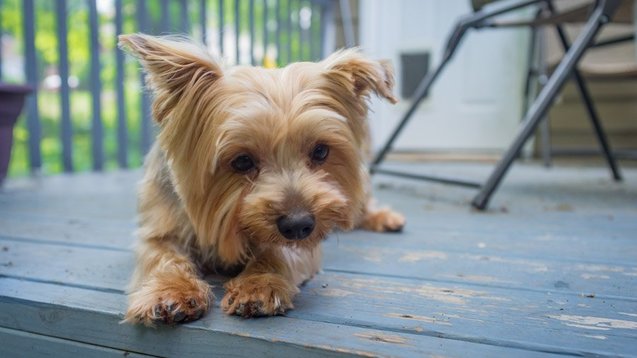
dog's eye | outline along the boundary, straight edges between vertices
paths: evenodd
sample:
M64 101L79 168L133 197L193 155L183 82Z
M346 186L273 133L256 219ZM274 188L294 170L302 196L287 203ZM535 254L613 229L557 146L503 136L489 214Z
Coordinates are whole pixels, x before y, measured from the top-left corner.
M231 162L231 164L232 168L238 172L241 173L245 173L255 168L255 164L252 158L248 155L241 155L237 157Z
M313 162L317 163L321 163L325 161L328 156L329 152L329 148L327 145L323 144L317 144L314 148L310 156Z

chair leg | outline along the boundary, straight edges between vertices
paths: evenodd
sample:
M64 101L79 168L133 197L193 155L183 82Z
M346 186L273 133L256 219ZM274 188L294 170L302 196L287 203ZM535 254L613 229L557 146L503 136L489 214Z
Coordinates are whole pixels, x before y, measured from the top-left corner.
M540 121L545 115L547 110L581 58L588 48L603 25L609 20L602 6L597 6L593 12L576 41L566 54L542 90L529 109L519 132L514 141L494 169L482 188L472 201L472 205L479 210L484 210L488 204L491 196L497 188L504 176L526 142L536 129Z
M527 71L525 80L523 104L523 115L529 107L531 94L533 91L533 84L537 79L539 71L539 51L538 46L540 27L533 27L530 32L529 51L527 63ZM541 16L542 8L536 12L535 18L537 19Z
M588 113L592 126L601 148L604 156L611 171L614 181L621 181L622 177L615 158L609 144L597 112L592 100L592 97L581 74L576 67L574 70L574 78L580 95ZM570 45L562 26L557 24L556 27L559 39L565 51L568 51Z

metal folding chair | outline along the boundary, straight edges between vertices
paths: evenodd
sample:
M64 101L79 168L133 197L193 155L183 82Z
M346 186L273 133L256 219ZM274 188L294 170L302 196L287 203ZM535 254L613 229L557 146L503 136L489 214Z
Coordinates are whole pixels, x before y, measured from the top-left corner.
M548 109L567 80L573 75L599 142L614 179L618 181L622 178L600 122L589 92L583 79L576 67L579 61L589 48L594 45L594 40L601 28L611 20L622 0L596 0L588 6L561 13L556 11L551 0L529 0L483 8L490 0L472 0L475 12L460 19L448 39L441 63L436 69L423 78L415 92L412 104L373 161L370 170L371 174L384 174L475 188L480 190L470 204L480 210L484 210L513 162L518 156L525 143L530 138L545 115ZM484 184L464 180L415 174L382 168L382 164L397 138L428 93L431 87L455 53L462 39L469 29L476 29L519 26L555 26L561 43L565 51L565 55L527 111L517 135ZM530 6L538 6L546 8L548 15L544 16L544 12L538 12L536 17L531 21L499 22L494 19L500 15ZM583 28L575 41L571 45L561 25L583 15L587 19Z

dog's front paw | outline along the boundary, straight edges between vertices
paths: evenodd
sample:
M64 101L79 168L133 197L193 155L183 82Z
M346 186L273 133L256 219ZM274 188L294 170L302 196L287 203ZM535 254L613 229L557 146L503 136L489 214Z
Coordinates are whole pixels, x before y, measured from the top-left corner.
M397 232L402 231L406 221L403 215L386 208L376 210L367 212L361 225L363 229L378 232Z
M245 277L238 277L230 281L225 285L226 293L220 304L225 313L245 317L270 316L283 314L287 310L293 308L292 299L299 291L297 287L277 274L267 274L252 275Z
M153 326L158 323L169 324L183 323L197 320L208 310L212 294L209 285L204 281L197 279L190 279L180 278L175 281L152 280L129 295L129 306L124 321L132 323L141 323L148 326Z

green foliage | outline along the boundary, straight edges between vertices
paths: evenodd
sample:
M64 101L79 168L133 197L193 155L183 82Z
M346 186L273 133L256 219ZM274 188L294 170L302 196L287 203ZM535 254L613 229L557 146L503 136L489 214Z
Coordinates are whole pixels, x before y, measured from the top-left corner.
M66 18L69 70L71 76L79 80L78 86L72 89L70 95L72 132L72 150L74 171L84 171L92 169L91 134L93 113L90 89L90 70L91 62L89 13L88 0L67 0ZM115 64L116 44L114 11L99 11L99 22L101 101L101 118L104 134L103 138L106 169L117 168L117 108L115 88L116 72ZM298 16L293 15L289 34L284 30L291 11L299 11L300 7L309 4L309 0L282 0L279 15L275 12L274 0L254 1L254 15L255 47L262 46L264 33L263 4L268 4L269 20L281 19L281 50L276 61L281 66L286 64L288 57L292 60L312 59L313 53L308 46L301 43L298 24ZM61 100L59 91L39 87L38 94L39 117L42 131L41 146L43 174L58 173L62 171L62 146L60 138ZM57 74L60 57L57 31L56 0L34 0L35 12L35 42L38 77L42 82L48 75ZM130 168L141 165L143 155L140 148L141 100L142 87L137 62L127 56L125 67L125 112L128 134L128 160ZM2 0L0 11L0 32L18 46L14 50L19 57L24 54L23 0ZM158 34L169 32L176 33L182 28L182 16L179 1L169 0L169 18L167 22L162 17L161 0L146 0L146 6L149 17L149 28L143 32ZM25 176L30 172L28 149L29 134L23 114L14 131L14 143L9 176ZM123 33L140 32L137 19L140 3L135 0L123 0ZM201 38L198 9L200 1L188 1L188 21L195 38ZM240 32L245 35L250 31L249 0L238 0ZM219 1L207 0L208 27L217 29L219 25ZM222 0L224 5L224 25L234 28L235 19L235 0ZM313 16L311 38L317 44L318 16ZM8 82L21 82L24 78L9 78L5 75L1 79ZM269 30L269 44L275 44L275 31Z

